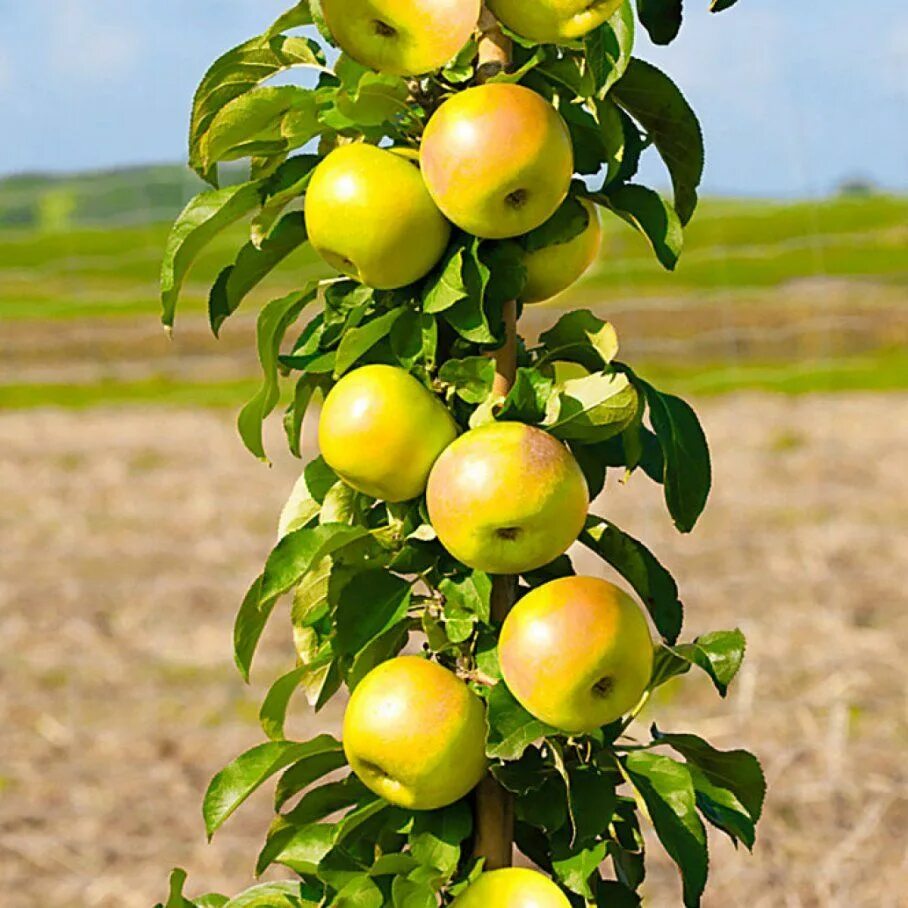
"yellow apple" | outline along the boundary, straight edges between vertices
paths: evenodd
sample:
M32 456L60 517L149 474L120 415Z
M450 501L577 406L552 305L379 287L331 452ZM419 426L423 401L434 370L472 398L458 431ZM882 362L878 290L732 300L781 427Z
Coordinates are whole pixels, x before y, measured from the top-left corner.
M459 896L452 902L452 908L570 908L571 904L559 887L548 877L537 871L525 868L505 868L484 873Z
M479 783L486 771L485 742L486 731L485 708L480 698L461 680L446 668L416 656L402 656L381 664L367 674L356 688L346 709L343 728L344 749L351 768L366 786L391 803L413 810L433 810L449 805L462 798Z
M615 585L594 577L565 577L536 588L521 599L505 620L499 642L499 655L504 681L519 703L536 718L567 733L588 733L621 717L638 703L650 679L653 662L653 645L646 617L634 600Z
M305 221L311 245L331 266L370 287L383 290L400 288L424 277L440 259L448 243L451 228L430 197L417 166L400 155L362 142L338 147L327 155L314 171L305 197Z
M464 47L477 25L482 0L322 0L321 5L325 21L338 46L357 62L380 72L404 76L420 75L441 68Z
M589 216L587 227L579 234L565 243L547 246L528 253L523 260L527 271L527 281L520 300L525 303L534 303L548 300L563 292L579 280L598 257L601 241L601 227L597 206L585 199L580 201Z
M344 375L327 395L320 416L318 434L320 451L326 462L347 484L361 492L388 502L406 501L421 495L425 489L431 468L440 454L457 437L457 426L450 413L438 398L408 372L398 367L377 364L360 367Z
M424 133L420 156L424 178L435 202L448 219L467 232L483 238L508 238L527 233L544 223L565 200L573 174L573 150L567 125L553 106L539 94L523 86L495 83L470 88L446 100L431 117Z
M470 567L493 574L517 574L539 568L563 554L576 539L584 525L589 504L588 490L582 471L570 451L562 443L543 430L515 422L496 422L471 430L452 443L437 460L431 472L427 489L428 512L439 539L453 556Z
M611 17L622 5L623 0L532 0L488 0L489 9L504 25L521 36L537 43L561 43L582 37Z

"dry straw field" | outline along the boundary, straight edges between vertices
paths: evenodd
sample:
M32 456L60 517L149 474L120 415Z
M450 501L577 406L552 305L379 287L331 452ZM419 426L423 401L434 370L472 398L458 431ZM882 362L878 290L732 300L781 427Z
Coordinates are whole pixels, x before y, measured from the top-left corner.
M276 620L250 690L243 687L229 660L232 613L274 537L274 517L298 467L282 459L270 470L243 454L227 412L104 407L81 411L38 409L0 413L0 641L0 862L4 908L147 908L164 894L167 870L184 863L196 887L228 890L246 883L269 811L264 799L251 804L207 847L198 807L208 776L236 753L259 740L254 714L265 684L291 660L286 623ZM615 522L647 540L682 580L691 632L741 624L751 641L747 669L727 704L696 677L678 681L695 689L691 699L666 696L648 714L667 730L707 732L721 746L747 745L761 754L771 786L766 819L754 857L736 853L715 835L707 908L889 908L908 904L908 662L908 612L905 608L908 514L903 453L908 442L908 397L903 393L788 397L743 392L699 402L717 459L717 493L699 532L682 539L669 526L655 488L639 477L627 487L612 483L598 506ZM673 869L660 863L648 882L648 905L662 908L680 903ZM292 731L338 727L337 711L312 719L299 707Z

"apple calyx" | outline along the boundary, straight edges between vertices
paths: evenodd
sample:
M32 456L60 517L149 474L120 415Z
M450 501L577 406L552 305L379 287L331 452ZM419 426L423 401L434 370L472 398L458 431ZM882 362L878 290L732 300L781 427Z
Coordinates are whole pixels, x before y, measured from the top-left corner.
M397 29L380 19L374 19L373 24L376 35L386 38L390 38L397 37L398 34Z

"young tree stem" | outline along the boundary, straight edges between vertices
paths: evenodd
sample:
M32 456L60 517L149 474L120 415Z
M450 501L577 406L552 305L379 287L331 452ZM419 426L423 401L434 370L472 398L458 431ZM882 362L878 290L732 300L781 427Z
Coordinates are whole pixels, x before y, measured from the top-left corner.
M485 858L485 869L492 870L511 866L513 857L514 821L514 804L511 796L489 773L475 791L475 823L474 856ZM511 57L511 42L502 32L495 17L483 6L479 22L480 37L478 79L482 82L509 66ZM498 395L506 395L513 385L516 373L517 329L517 301L510 301L504 306L505 344L492 354L496 368L493 390ZM496 623L502 622L514 604L516 593L516 577L498 575L493 581L491 596L491 616Z

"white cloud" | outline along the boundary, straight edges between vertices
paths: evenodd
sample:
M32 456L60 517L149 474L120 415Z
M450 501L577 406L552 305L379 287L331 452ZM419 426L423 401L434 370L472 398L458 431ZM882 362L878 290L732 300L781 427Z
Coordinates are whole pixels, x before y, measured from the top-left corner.
M134 67L135 58L140 46L139 29L130 23L123 4L101 0L54 0L51 4L44 0L48 9L46 19L50 27L50 47L51 61L56 73L69 79L93 82L126 76Z

